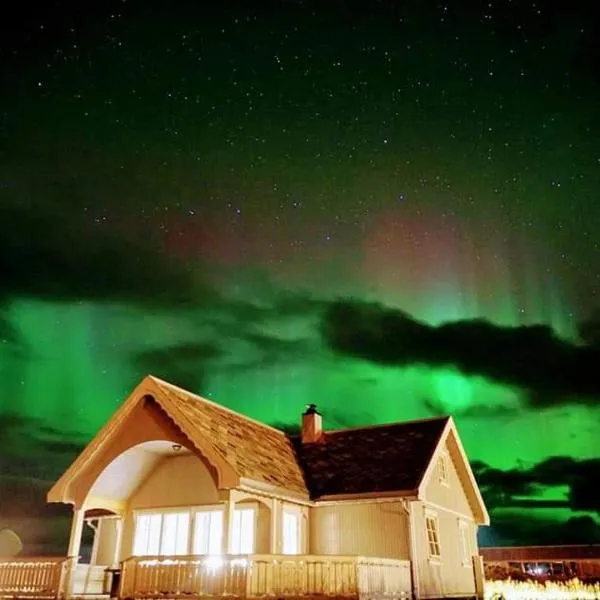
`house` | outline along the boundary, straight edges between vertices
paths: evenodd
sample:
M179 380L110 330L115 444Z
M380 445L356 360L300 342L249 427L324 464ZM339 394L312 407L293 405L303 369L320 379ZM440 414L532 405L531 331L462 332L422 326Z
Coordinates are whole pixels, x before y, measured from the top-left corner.
M0 596L58 597L108 593L123 598L207 598L216 596L293 598L323 596L342 598L400 598L483 597L483 570L477 544L477 528L490 520L452 419L448 417L325 432L318 409L312 404L302 416L302 434L294 437L204 399L150 375L145 378L49 491L48 501L73 505L73 518L67 557L0 561ZM89 565L80 561L82 532L89 527L95 533Z

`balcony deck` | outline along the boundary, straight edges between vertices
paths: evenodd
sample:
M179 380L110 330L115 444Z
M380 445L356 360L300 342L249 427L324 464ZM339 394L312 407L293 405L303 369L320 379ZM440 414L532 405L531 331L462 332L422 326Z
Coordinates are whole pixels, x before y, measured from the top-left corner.
M119 597L124 600L198 599L209 600L216 598L246 599L283 598L288 600L318 598L357 600L364 598L393 600L411 597L411 574L409 561L369 557L298 555L250 555L219 557L191 556L166 557L162 556L131 557L122 563ZM38 559L0 561L0 597L25 598L60 598L80 596L77 572L85 565L78 565L73 578L70 594L66 594L66 568L69 559Z

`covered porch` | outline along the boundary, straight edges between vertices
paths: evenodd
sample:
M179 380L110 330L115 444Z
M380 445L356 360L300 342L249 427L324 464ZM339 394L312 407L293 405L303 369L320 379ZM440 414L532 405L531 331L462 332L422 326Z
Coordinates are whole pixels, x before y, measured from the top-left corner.
M263 598L301 598L320 597L353 599L370 598L400 599L412 597L410 561L355 556L267 555L241 556L141 556L128 558L122 562L120 584L112 590L112 595L123 600L176 598L207 599L228 597L244 599ZM46 559L32 558L0 562L0 597L54 599L75 598L99 595L74 588L69 591L64 585L73 562L66 558ZM111 596L108 588L104 593L105 597Z

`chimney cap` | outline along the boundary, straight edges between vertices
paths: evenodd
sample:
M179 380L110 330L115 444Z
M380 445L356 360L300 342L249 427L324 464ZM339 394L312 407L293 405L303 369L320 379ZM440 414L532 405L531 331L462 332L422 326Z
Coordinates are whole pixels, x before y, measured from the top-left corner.
M306 406L306 411L305 409L304 415L308 415L315 414L320 415L320 414L317 408L316 404L312 403Z

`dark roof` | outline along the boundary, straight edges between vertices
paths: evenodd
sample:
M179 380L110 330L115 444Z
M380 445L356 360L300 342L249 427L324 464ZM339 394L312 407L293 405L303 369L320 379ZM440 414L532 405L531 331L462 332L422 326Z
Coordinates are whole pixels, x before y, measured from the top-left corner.
M600 559L600 545L567 545L563 546L544 546L484 547L480 548L480 552L485 562L516 562L523 561L528 562L560 560L592 559L596 560Z
M325 496L396 492L411 492L417 489L434 452L448 419L445 417L378 426L325 432L317 443L303 444L298 436L293 438L299 462L303 469L307 486L313 499Z

